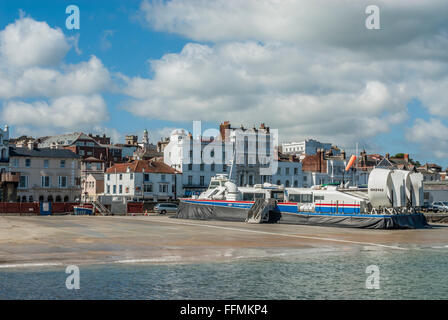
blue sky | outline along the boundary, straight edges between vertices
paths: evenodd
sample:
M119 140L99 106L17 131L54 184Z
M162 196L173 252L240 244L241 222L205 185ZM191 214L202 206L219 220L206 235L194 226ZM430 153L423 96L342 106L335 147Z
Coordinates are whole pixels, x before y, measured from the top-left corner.
M391 153L406 152L421 162L435 162L447 167L448 149L446 112L448 75L448 36L446 18L442 13L446 5L438 0L428 1L424 8L400 0L393 6L382 0L376 2L383 13L381 31L366 30L364 25L363 1L343 6L341 1L293 1L289 4L272 6L272 0L252 1L218 0L205 3L199 0L147 1L21 1L0 2L0 50L6 56L17 49L17 57L35 54L28 47L20 46L32 37L42 49L34 64L11 66L6 57L0 65L0 71L7 80L15 77L11 88L24 85L17 93L0 93L1 123L7 122L12 128L13 135L30 134L35 136L76 131L106 132L118 141L128 134L140 134L146 127L155 141L175 128L191 128L192 120L202 120L204 128L218 126L221 121L229 120L236 125L252 126L263 122L279 130L281 140L289 141L307 138L315 138L342 146L352 153L356 144L372 153ZM28 72L55 72L60 76L75 77L67 68L79 69L90 60L88 80L92 88L70 89L70 84L61 89L55 79L46 84L26 83ZM80 8L81 30L67 30L65 8L72 3ZM39 34L22 35L18 45L5 28L12 25L17 30L35 30L40 22L48 24ZM62 57L44 57L46 46L60 48ZM39 121L29 115L33 112L52 120ZM86 103L72 114L66 112L78 104ZM318 10L323 3L327 6L326 11ZM66 117L68 123L54 123ZM32 19L25 23L16 22L24 18ZM57 29L63 32L63 38L57 36ZM64 43L69 43L69 50L64 50ZM94 112L88 119L86 110ZM43 36L44 31L54 38ZM403 20L409 23L403 29Z

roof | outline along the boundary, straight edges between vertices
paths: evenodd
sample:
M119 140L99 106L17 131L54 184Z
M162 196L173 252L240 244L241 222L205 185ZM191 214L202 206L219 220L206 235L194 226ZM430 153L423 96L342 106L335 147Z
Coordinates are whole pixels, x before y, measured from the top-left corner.
M29 157L52 158L68 158L79 159L80 157L76 154L69 150L65 149L38 148L31 149L27 148L14 147L10 147L10 157Z
M106 170L106 173L126 173L129 167L130 172L135 173L140 172L151 173L174 174L178 172L168 165L162 162L158 161L137 160L127 163L118 163L112 166Z
M94 142L98 144L93 138L83 133L78 132L74 132L74 133L65 134L47 137L48 138L43 138L42 140L39 144L40 147L49 147L52 145L60 145L65 146L72 145L77 139L88 140Z

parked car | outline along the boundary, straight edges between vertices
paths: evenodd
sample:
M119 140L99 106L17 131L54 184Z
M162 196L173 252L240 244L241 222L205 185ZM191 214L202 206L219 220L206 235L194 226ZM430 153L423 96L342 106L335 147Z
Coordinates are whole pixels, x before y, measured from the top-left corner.
M160 213L158 214L175 213L177 212L178 205L174 203L158 203L154 208L155 212Z
M439 212L448 212L448 202L445 202L440 201L436 202L433 202L432 206L434 211Z

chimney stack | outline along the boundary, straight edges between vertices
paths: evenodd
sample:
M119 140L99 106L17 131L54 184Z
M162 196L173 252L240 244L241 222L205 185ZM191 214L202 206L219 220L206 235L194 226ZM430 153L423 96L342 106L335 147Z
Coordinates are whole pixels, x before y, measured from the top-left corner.
M222 141L226 141L228 138L229 131L226 132L226 130L230 130L231 126L229 121L224 121L224 122L220 124L220 131L221 139Z
M404 154L404 159L406 163L409 163L409 154L407 153Z
M29 150L33 150L34 148L34 142L31 140L29 140L27 144Z

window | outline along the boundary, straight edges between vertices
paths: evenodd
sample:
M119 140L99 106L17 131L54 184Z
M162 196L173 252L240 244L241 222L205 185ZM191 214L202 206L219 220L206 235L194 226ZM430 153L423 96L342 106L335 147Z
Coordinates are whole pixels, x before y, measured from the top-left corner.
M249 185L253 185L253 177L251 174L249 177Z
M27 167L31 167L31 159L26 159L25 162L25 166Z
M192 171L193 168L192 167L193 165L192 164L188 164L188 170L191 171Z
M67 177L65 176L61 176L57 177L59 178L59 187L62 188L66 188L67 186Z
M314 197L315 202L317 200L325 200L323 195L320 196L316 195Z
M50 184L51 180L49 176L41 176L41 186L44 187L50 187Z
M223 164L223 169L222 170L223 172L227 172L227 165L225 164Z
M265 198L265 194L263 193L243 193L243 201L253 201L260 198L263 199Z
M189 175L188 178L188 185L192 185L193 183L193 176Z
M49 160L45 159L47 160L44 160L44 163L43 167L45 168L49 168Z
M113 185L113 194L116 194L116 185Z
M161 176L161 180L164 181L166 181L166 175L162 174Z
M303 181L307 181L307 176L303 176Z
M301 194L299 198L299 202L304 203L312 203L313 201L313 195L311 194Z
M65 168L66 162L65 160L60 160L60 168Z
M132 172L131 174L130 172L130 180L133 180L133 176L134 177Z
M27 188L28 186L28 176L22 176L21 174L19 184L19 186L17 187L22 188Z
M12 164L13 167L18 167L19 165L19 159L13 159Z
M107 193L110 194L110 185L107 185Z
M289 175L289 168L285 168L285 174L288 175Z
M277 171L277 175L281 175L281 168L279 167Z
M298 175L298 168L294 168L294 175Z
M107 181L110 181L110 174L107 174Z
M215 171L215 164L213 164L215 163L211 164L211 171Z
M119 180L122 180L122 174L119 174Z
M122 185L119 185L119 194L122 194L123 190L123 189Z
M144 181L149 181L149 174L144 174Z
M144 192L147 193L153 192L152 185L153 184L145 184L144 187Z
M203 186L205 185L205 180L204 176L200 176L200 185Z
M204 171L204 165L202 162L200 165L200 171Z

